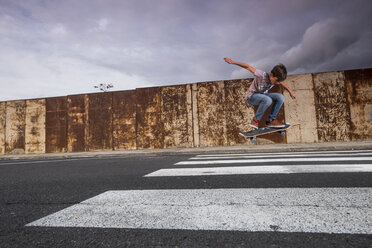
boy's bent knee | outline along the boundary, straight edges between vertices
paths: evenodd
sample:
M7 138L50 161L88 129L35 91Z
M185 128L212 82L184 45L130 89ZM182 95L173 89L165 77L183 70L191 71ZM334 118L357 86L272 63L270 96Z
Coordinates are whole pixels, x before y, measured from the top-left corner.
M273 100L273 101L281 103L283 103L285 99L284 95L279 93L273 93L270 95Z
M272 99L268 97L267 97L263 99L262 98L261 104L263 104L267 106L270 106L272 103Z

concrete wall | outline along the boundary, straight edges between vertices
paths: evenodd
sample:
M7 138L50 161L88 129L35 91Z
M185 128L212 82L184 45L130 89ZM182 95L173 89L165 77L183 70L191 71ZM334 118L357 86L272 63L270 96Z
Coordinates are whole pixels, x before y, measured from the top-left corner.
M53 98L47 98L46 101L46 141L45 139L46 151L47 153L60 152L67 152L67 97L55 97Z
M136 110L136 98L137 100L136 90L127 91L113 92L112 118L113 144L113 150L128 149L137 149L137 145Z
M350 113L349 126L350 124L349 130L350 140L366 140L371 139L372 133L372 70L370 69L365 70L361 70L345 71L345 85L347 93L347 100Z
M290 122L292 126L283 137L276 133L261 136L255 144L238 135L239 131L251 130L248 125L252 118L256 109L248 105L243 98L253 79L246 79L199 83L163 87L143 88L134 90L64 96L51 98L0 102L0 154L25 153L77 152L82 151L132 149L146 149L180 147L221 146L244 144L248 146L272 143L304 143L361 140L372 140L372 69L294 75L287 76L286 84L297 93L297 100L291 99L287 91L283 93L287 99L278 116L279 120ZM280 88L276 88L272 91L282 92ZM264 118L260 124L264 125Z
M0 155L6 154L5 153L5 131L6 125L5 127L6 121L6 102L0 102Z
M35 100L26 100L25 123L26 123L25 128L25 153L46 153L45 147L46 135L45 137L46 131L46 99L37 99Z
M288 76L286 83L290 89L296 92L296 99L294 100L289 96L288 92L284 92L285 98L284 108L285 110L285 118L287 122L290 122L291 128L287 130L287 143L309 143L318 142L318 132L316 114L315 100L313 78L312 74L303 74L301 75L296 75Z
M5 153L25 153L25 132L26 124L25 120L26 112L26 101L11 101L6 103L5 124L5 143L4 145L5 149Z

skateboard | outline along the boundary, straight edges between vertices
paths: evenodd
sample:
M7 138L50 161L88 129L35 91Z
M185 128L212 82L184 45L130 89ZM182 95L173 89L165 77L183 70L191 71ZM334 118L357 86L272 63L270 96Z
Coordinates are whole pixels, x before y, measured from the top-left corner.
M251 141L254 142L256 141L256 137L262 135L270 133L277 132L281 134L283 137L285 134L285 130L290 127L290 123L285 122L285 127L278 128L272 127L265 127L253 130L254 131L244 132L240 132L239 134L247 138L250 138Z

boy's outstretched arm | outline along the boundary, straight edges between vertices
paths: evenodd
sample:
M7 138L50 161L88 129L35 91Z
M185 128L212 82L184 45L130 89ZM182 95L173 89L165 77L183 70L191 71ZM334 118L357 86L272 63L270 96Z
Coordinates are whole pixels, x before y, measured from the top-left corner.
M255 73L256 69L253 67L245 63L239 62L234 61L227 57L224 58L224 59L228 64L232 64L237 65L243 68L248 70L253 74Z

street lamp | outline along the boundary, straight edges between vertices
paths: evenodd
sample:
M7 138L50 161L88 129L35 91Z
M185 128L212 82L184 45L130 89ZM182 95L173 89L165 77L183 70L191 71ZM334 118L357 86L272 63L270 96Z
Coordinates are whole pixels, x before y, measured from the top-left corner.
M104 84L102 83L93 87L95 88L99 88L101 91L106 92L111 88L115 87L112 85L114 84L108 84L104 83Z

